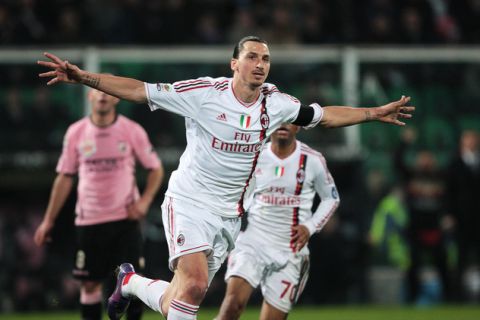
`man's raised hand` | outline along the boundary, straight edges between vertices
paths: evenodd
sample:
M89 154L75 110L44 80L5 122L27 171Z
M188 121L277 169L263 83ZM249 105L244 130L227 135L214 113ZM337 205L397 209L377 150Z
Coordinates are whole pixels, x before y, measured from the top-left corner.
M67 60L64 61L55 55L47 52L43 55L52 61L37 61L37 64L51 69L53 70L38 74L40 75L38 76L44 78L52 78L47 83L47 85L51 85L55 84L59 82L72 83L81 83L81 74L82 70L77 66L68 62Z
M400 100L392 102L377 108L376 112L378 117L377 120L383 122L389 123L402 126L406 124L398 119L408 119L413 117L411 113L415 111L415 106L407 106L406 104L410 101L410 97L402 96Z

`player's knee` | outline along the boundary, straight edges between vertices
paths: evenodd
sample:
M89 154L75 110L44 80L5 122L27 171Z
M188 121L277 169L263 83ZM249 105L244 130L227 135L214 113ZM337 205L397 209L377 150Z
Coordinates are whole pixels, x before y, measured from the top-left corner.
M181 294L189 297L192 299L201 301L204 297L208 288L208 279L205 279L200 278L196 279L189 279L182 288L180 288Z
M225 300L226 314L232 315L233 319L234 319L238 318L244 310L246 306L247 302L246 299L241 299L238 295L232 294L228 294L225 296Z

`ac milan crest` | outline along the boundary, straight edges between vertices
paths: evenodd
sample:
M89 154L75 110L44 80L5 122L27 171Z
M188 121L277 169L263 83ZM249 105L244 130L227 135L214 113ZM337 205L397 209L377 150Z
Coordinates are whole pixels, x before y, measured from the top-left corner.
M262 114L260 118L260 122L263 129L267 129L269 126L269 116L266 114Z
M302 168L298 170L296 176L298 184L299 183L303 183L305 178L305 170Z
M176 240L178 245L181 246L185 243L185 238L183 234L179 234L177 238L177 240Z

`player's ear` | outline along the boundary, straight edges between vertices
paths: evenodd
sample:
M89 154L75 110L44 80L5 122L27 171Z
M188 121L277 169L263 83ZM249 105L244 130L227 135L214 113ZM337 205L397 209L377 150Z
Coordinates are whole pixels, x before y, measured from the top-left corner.
M231 69L234 73L235 71L237 66L238 60L239 59L232 58L231 61Z

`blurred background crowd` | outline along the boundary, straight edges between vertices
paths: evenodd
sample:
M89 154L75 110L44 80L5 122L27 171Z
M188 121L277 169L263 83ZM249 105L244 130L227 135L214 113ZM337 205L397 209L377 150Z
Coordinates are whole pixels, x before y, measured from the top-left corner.
M478 16L480 12L480 0L367 0L363 1L345 0L277 0L166 0L162 1L148 0L123 0L119 1L73 0L3 0L0 4L0 43L5 45L86 44L110 45L127 44L234 44L241 35L254 33L269 39L271 44L367 44L371 43L432 44L463 44L478 43L480 39Z
M312 269L309 283L300 303L333 304L378 302L424 304L447 302L478 303L480 299L480 202L476 201L480 192L480 63L439 63L431 62L403 64L387 63L362 65L359 85L360 105L375 105L408 94L418 109L407 129L386 127L375 123L360 125L361 152L345 157L329 154L329 146L341 143L344 132L340 129L303 131L298 138L324 152L342 197L341 206L326 228L311 240ZM377 46L474 45L480 42L480 0L302 0L252 1L246 0L164 0L81 1L65 0L1 0L0 5L0 48L39 48L39 57L45 47L64 47L142 45L232 45L246 34L261 35L272 45L368 45ZM36 76L40 69L33 64L4 63L0 58L0 221L0 312L77 308L78 285L71 277L75 194L71 195L58 220L51 245L39 249L34 245L32 236L43 215L66 128L84 114L82 88L69 86L48 89ZM325 105L343 102L339 66L330 64L276 65L274 55L270 81L306 102L316 100ZM185 144L183 119L160 111L152 115L146 106L131 107L123 104L118 109L144 126L165 164L167 175L177 166L178 157ZM204 75L219 76L228 74L228 58L220 65L157 65L122 63L104 65L102 70L146 80L170 82ZM164 192L160 192L144 224L146 272L150 277L171 277L167 267L167 250L160 213ZM224 286L221 272L212 285L204 304L219 306ZM145 177L139 175L140 186Z

